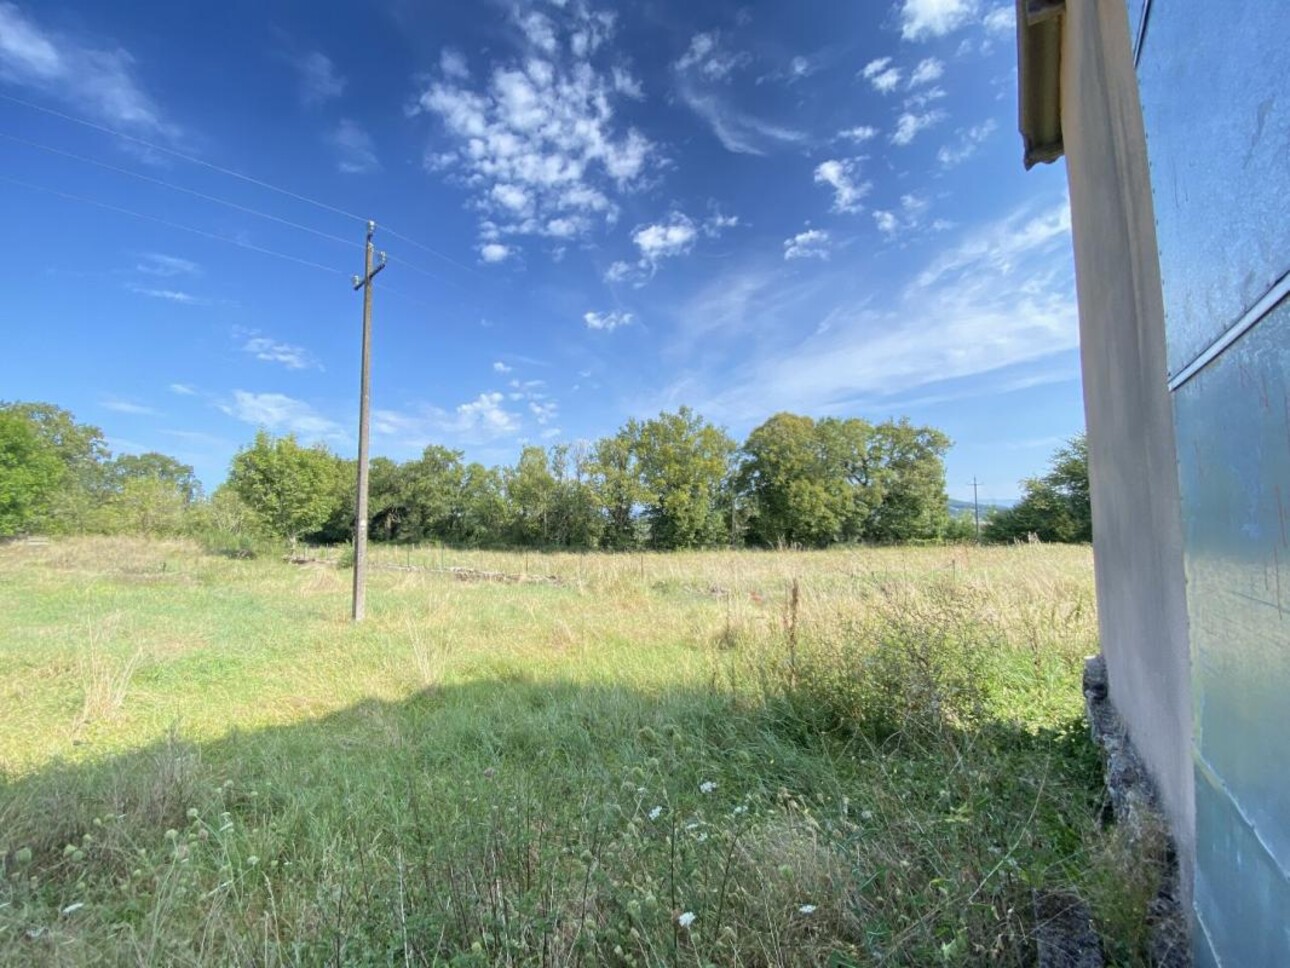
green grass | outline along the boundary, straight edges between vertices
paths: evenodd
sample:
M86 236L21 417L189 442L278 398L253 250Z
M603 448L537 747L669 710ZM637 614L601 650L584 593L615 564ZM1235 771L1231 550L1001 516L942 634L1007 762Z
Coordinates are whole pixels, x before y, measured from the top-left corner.
M0 548L0 870L0 962L71 964L1031 964L1031 888L1070 888L1107 913L1108 947L1132 961L1140 945L1109 870L1119 863L1095 824L1100 805L1099 765L1082 728L1080 660L1097 648L1090 551L1055 547L649 555L536 555L377 548L364 625L348 623L349 570L209 556L184 543L88 539ZM556 581L463 581L452 566Z

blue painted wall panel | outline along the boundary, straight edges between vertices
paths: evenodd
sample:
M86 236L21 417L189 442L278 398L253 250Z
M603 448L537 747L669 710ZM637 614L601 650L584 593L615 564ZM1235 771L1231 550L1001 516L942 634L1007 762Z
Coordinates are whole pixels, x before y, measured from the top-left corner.
M1290 55L1290 1L1215 3L1211 0L1155 0L1139 63L1139 76L1152 177L1166 309L1169 368L1175 374L1193 360L1271 287L1290 265Z
M1175 394L1189 618L1191 627L1196 750L1238 800L1282 862L1290 870L1290 698L1290 302L1284 302Z
M1196 788L1197 824L1197 876L1195 888L1195 910L1224 966L1284 966L1290 947L1290 884L1246 826L1227 793L1198 774ZM1194 945L1197 965L1216 963L1202 932L1198 932Z

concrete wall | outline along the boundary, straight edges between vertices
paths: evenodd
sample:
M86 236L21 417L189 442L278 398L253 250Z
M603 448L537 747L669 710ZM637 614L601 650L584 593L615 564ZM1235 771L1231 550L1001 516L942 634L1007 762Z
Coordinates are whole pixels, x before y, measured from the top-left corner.
M1285 90L1290 71L1290 5L1281 1L1215 6L1211 0L1156 0L1145 8L1138 69L1158 227L1171 387L1176 415L1183 537L1192 651L1197 844L1195 877L1196 953L1200 964L1290 965L1290 103Z
M1173 421L1168 391L1163 307L1150 182L1125 0L1083 0L1068 4L1062 51L1062 118L1071 198L1086 416L1089 443L1100 633L1110 679L1111 697L1157 785L1178 845L1185 886L1191 884L1195 821L1190 739L1192 729L1189 652Z

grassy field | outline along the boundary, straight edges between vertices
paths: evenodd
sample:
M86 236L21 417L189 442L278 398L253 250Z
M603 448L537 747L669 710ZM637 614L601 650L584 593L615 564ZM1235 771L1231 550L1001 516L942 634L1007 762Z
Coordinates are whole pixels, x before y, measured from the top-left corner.
M183 543L83 539L0 547L0 962L19 964L744 964L1031 964L1032 888L1070 890L1091 902L1109 953L1132 964L1141 950L1139 921L1151 888L1099 827L1100 768L1081 721L1080 660L1098 648L1090 550L1076 547L951 548L625 555L540 555L377 548L365 625L348 623L349 571L330 564L220 558Z

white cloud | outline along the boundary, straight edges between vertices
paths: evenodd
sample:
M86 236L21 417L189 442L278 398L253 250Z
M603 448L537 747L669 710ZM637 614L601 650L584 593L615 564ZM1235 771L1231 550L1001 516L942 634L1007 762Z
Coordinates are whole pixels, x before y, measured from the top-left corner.
M144 253L139 256L139 261L135 268L140 273L161 277L172 277L182 275L196 275L201 270L197 263L183 258L157 253Z
M611 194L636 190L657 158L657 149L639 130L615 123L614 99L634 95L624 73L600 70L590 58L610 38L613 15L591 11L583 4L569 4L565 8L514 14L528 47L521 61L497 66L476 85L470 85L454 62L421 93L415 110L438 117L445 141L427 152L427 166L434 170L451 170L472 192L481 216L481 241L496 242L506 236L568 237L583 234L598 223L613 224L619 209Z
M715 93L700 91L685 78L678 84L678 92L686 105L710 126L715 136L729 152L741 154L764 155L774 146L798 144L807 140L807 134L800 130L760 119L731 106Z
M268 337L252 335L242 347L243 351L262 361L278 363L289 369L295 370L316 368L322 370L322 366L304 347L280 342Z
M309 404L282 394L274 393L255 393L235 389L232 403L220 403L220 409L239 420L274 431L284 431L310 439L344 437L340 425L320 414Z
M955 143L943 146L938 151L938 160L943 168L951 168L965 161L973 155L981 144L996 130L997 124L992 118L980 124L958 131L959 137Z
M903 100L903 106L908 111L920 110L935 101L945 98L947 94L946 90L938 85L922 89L906 96Z
M612 68L611 74L614 88L617 92L634 100L643 100L645 95L640 82L625 68L617 65Z
M634 276L636 272L636 268L632 265L624 261L619 260L612 263L605 272L603 277L605 282L610 283L616 283L624 281Z
M861 76L870 82L874 89L882 93L890 93L899 85L903 72L898 68L891 65L892 57L883 57L871 61L861 70Z
M944 111L935 110L915 114L911 112L902 113L898 119L896 129L890 139L892 143L898 146L906 146L912 142L919 132L939 123L945 116Z
M944 72L944 63L933 56L920 61L910 78L909 87L914 87L940 79Z
M589 311L584 314L583 319L588 329L600 331L611 332L621 327L629 325L633 322L634 316L631 312L614 311L603 313Z
M171 383L168 388L172 392L178 395L192 396L197 394L197 390L190 385L181 383Z
M94 115L99 120L140 133L174 139L180 135L179 128L167 120L155 102L135 77L135 59L127 50L110 45L92 46L56 32L45 30L13 3L0 2L0 80L42 92Z
M157 415L158 411L151 407L135 403L129 400L110 395L105 397L99 402L102 407L111 411L133 415Z
M931 204L927 198L909 193L901 195L899 210L883 210L872 212L878 230L889 238L893 238L898 234L920 228L924 222L924 216Z
M311 51L292 58L291 62L299 74L301 99L307 106L317 106L342 95L347 83L346 79L338 74L331 59L320 51Z
M507 245L493 242L483 244L479 248L480 257L484 263L495 264L506 260L514 253L514 249Z
M380 170L381 166L376 155L372 138L357 122L343 118L330 137L330 143L339 151L338 170L346 174L361 174L370 173Z
M501 361L497 361L492 364L492 369L499 374L506 374L513 371L514 368Z
M698 409L714 420L731 421L758 419L780 408L802 412L835 412L841 408L882 407L884 400L928 386L999 373L960 390L966 393L996 392L1008 367L1029 366L1073 351L1079 341L1069 243L1069 211L1065 202L1046 211L1023 210L976 230L934 258L897 291L888 305L877 308L870 298L839 304L819 303L820 288L802 288L793 296L786 275L769 279L743 303L736 332L746 343L748 332L785 332L807 312L825 313L814 334L797 342L756 340L757 354L744 365L721 375L724 385L705 395L701 384L711 376L687 374L678 385ZM713 288L729 294L743 285L743 274L714 280ZM822 282L826 290L838 285L836 278Z
M516 432L520 425L519 417L512 412L505 410L502 405L504 398L500 392L482 393L473 401L459 405L456 409L457 421L456 426L460 432L480 431L489 436L500 436Z
M663 222L648 225L637 229L632 236L632 240L641 253L642 262L655 266L660 260L688 253L693 245L697 232L694 222L683 213L674 212Z
M903 39L914 41L943 36L969 24L976 16L978 5L977 0L902 0L900 15Z
M877 210L872 213L876 224L879 230L888 236L893 235L899 230L900 224L898 216L893 211L881 210Z
M749 63L751 57L745 52L731 53L721 48L719 32L713 32L694 34L687 49L674 65L675 69L680 72L692 71L710 80L725 80L736 69Z
M832 186L834 193L833 211L840 213L855 213L863 210L862 200L872 188L872 182L859 182L859 159L840 160L834 159L823 162L814 170L814 183Z
M529 404L529 409L538 424L543 426L558 418L559 412L558 404L554 402L545 402L531 401Z
M849 140L857 144L861 144L871 140L877 136L879 132L876 127L864 125L842 130L838 132L838 137L844 139Z
M808 258L828 259L830 236L826 230L811 229L802 232L784 241L784 260L790 260Z
M152 298L183 304L200 304L198 297L181 290L153 288L134 285L126 287L132 292Z
M1016 28L1015 9L1011 4L996 7L987 12L983 20L986 30L992 33L1006 34L1012 32Z
M459 51L452 48L444 48L440 55L440 68L445 77L457 80L465 80L470 77L470 73L465 55Z
M689 48L673 65L679 97L695 114L707 123L723 146L732 153L762 155L777 145L801 143L807 136L803 131L755 117L732 105L725 89L733 70L750 62L750 56L744 52L733 54L721 49L719 33L697 33L691 40Z
M704 220L702 227L704 234L710 237L718 237L725 229L740 226L739 216L722 214L719 210L714 209L713 213Z

